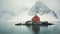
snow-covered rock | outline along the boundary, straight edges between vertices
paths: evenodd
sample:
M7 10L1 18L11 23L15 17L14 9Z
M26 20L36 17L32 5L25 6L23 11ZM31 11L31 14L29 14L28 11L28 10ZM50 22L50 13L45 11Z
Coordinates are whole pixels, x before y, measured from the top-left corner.
M52 10L47 7L46 5L39 1L37 1L32 7L30 10L31 11L27 14L31 15L35 15L38 14L43 15L47 14L50 15L55 18L59 18L55 12L55 11Z

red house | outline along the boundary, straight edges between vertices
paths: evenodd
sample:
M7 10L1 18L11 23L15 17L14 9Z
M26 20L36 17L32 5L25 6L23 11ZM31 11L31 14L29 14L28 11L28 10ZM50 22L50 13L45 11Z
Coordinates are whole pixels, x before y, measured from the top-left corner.
M37 23L39 20L40 22L40 20L39 16L35 15L32 19L32 21Z

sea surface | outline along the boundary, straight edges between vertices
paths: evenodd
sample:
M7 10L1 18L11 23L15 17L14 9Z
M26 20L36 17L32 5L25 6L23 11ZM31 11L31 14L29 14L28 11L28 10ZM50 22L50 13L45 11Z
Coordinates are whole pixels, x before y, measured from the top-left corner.
M50 22L54 24L54 25L42 26L36 25L30 26L20 25L22 26L18 26L14 25L18 22L0 22L0 34L60 34L60 22L58 21L54 21L56 22Z

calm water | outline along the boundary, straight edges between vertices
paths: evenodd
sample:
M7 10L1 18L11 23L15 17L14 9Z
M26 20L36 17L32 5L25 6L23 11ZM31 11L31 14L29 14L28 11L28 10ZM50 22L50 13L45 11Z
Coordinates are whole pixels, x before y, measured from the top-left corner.
M55 24L54 25L46 26L41 26L37 25L31 26L22 26L24 25L20 26L16 26L15 23L16 22L7 22L9 23L5 22L1 22L0 25L0 34L60 34L60 22L51 22Z

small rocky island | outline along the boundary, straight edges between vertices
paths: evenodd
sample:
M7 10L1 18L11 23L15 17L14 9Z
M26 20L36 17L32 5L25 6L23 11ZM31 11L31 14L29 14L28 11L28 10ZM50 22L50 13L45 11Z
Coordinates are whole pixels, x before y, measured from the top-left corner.
M36 15L31 19L33 20L29 21L26 21L26 22L22 24L23 23L14 24L17 25L39 25L43 26L50 25L54 25L52 23L48 23L48 21L41 22L40 19L40 17Z

